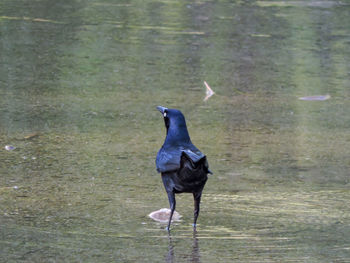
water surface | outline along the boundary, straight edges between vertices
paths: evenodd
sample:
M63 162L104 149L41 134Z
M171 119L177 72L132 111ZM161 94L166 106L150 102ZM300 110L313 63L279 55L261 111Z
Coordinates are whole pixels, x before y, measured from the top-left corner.
M0 6L0 261L11 262L350 262L349 160L350 150L350 63L350 5L344 1L93 1L4 1ZM162 117L156 109L157 105L180 108L186 116L192 141L207 155L213 175L209 179L204 192L197 233L192 231L193 200L190 194L177 196L177 211L183 216L182 221L175 223L169 237L163 226L147 217L150 212L168 206L167 198L154 162L156 153L162 144L165 134ZM329 93L330 99L323 101L300 101L300 97L314 96ZM205 80L216 93L205 102ZM4 149L7 144L16 148L10 151Z

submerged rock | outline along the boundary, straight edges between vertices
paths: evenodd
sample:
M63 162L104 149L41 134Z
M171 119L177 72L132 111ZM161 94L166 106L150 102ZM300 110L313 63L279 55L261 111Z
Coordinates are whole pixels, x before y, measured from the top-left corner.
M154 220L159 222L166 223L168 222L171 210L167 208L163 208L149 214L148 216ZM174 211L172 219L172 221L179 221L181 217L181 216L178 212Z
M25 136L24 137L25 140L29 140L39 136L41 134L37 132L33 133L32 133Z

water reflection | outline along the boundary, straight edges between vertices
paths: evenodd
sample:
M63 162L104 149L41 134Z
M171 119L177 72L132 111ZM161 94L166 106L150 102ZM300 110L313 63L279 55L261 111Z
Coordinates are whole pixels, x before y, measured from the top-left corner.
M176 252L175 254L176 249L176 245L175 245L172 237L170 232L169 231L168 240L169 241L168 248L168 252L166 255L166 261L164 261L168 263L179 262L184 262L182 261L186 259L186 261L195 263L199 263L201 262L200 258L199 243L196 230L194 230L193 233L191 251L181 251L181 256L177 257L181 259L176 260Z

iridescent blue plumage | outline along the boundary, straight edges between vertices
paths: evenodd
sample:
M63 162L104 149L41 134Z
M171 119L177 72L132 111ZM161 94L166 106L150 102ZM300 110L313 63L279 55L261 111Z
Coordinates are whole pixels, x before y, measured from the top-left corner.
M192 144L187 128L185 119L183 115L179 110L166 108L158 105L157 109L163 114L165 125L167 130L167 134L163 145L159 151L156 158L156 163L157 171L162 174L162 179L170 204L171 212L167 228L169 231L172 215L176 206L175 194L184 192L193 193L195 205L194 218L194 227L196 227L196 223L199 212L199 207L202 191L207 180L207 174L211 172L208 167L208 163L204 154Z
M188 133L185 119L183 115L179 110L173 109L167 109L159 106L158 108L163 114L165 119L165 123L167 128L167 134L163 145L159 151L157 155L156 162L157 172L167 172L176 170L180 168L180 160L183 153L187 155L194 163L196 163L206 156L201 152L193 145L191 141Z

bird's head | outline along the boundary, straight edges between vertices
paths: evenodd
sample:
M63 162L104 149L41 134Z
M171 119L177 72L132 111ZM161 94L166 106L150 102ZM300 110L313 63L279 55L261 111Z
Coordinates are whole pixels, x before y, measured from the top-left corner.
M165 107L161 106L157 106L157 109L162 113L167 131L167 136L165 141L169 143L174 144L178 143L178 144L190 142L190 138L187 129L185 118L183 114L179 110L175 109L169 109Z

